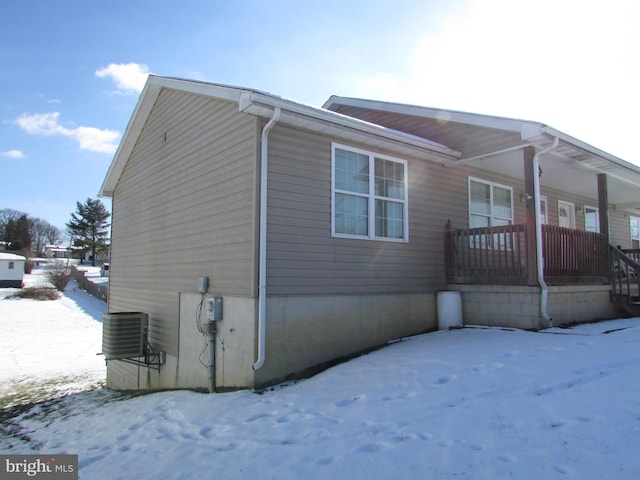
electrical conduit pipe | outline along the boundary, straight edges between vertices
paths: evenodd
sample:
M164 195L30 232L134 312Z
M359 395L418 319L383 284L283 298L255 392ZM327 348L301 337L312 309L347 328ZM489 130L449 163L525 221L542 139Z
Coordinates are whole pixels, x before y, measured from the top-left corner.
M536 250L537 276L539 285L541 289L540 304L540 313L543 319L547 322L549 327L553 326L552 319L547 310L548 296L548 287L544 279L543 257L542 234L542 226L540 218L541 213L540 204L540 180L539 176L540 168L540 157L544 154L555 149L558 144L558 137L555 137L552 145L534 154L533 161L534 195L535 208Z
M263 366L265 359L265 353L266 333L265 329L266 309L266 277L267 223L267 181L268 159L268 136L270 131L279 120L281 115L281 108L275 108L272 117L262 130L261 139L260 164L260 211L259 226L260 230L259 239L259 280L258 303L258 357L253 366L254 371L259 369Z

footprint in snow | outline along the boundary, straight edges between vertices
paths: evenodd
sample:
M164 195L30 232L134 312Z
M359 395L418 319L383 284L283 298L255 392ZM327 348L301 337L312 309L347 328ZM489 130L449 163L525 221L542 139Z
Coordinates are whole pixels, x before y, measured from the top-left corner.
M358 450L359 452L368 453L373 453L378 452L388 447L387 444L383 443L368 443L370 444L365 444L359 447Z
M364 398L364 395L358 395L353 397L341 400L335 403L334 402L334 406L339 407L345 407L354 403L358 401L363 398Z
M245 422L250 423L251 423L264 418L273 416L274 415L265 412L261 412L253 415L246 419Z
M453 380L457 377L455 375L451 375L449 376L444 376L439 378L433 382L436 385L442 385L446 384L452 380Z
M502 368L504 367L504 364L497 362L494 363L480 364L471 367L474 372L490 371Z

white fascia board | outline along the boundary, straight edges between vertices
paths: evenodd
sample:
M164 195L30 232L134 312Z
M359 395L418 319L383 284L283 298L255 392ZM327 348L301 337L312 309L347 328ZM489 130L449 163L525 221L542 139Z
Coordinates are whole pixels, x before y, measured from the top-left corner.
M150 81L162 88L172 89L231 101L238 102L243 89L227 85L217 84L177 78L169 77L150 77Z
M640 167L597 148L589 144L548 126L543 129L543 132L553 137L557 137L562 141L578 149L607 161L608 162L620 167L625 168L636 174L640 174Z
M352 98L340 97L333 95L322 107L328 109L335 104L375 110L391 113L395 113L437 120L444 122L451 122L482 127L516 132L520 133L525 125L531 125L536 123L522 120L493 116L427 107L413 105Z
M363 133L385 138L428 150L445 156L452 160L460 158L461 153L446 146L424 138L395 130L325 109L320 109L277 97L252 92L242 94L239 104L240 111L266 117L270 117L274 108L281 108L283 115L283 121L289 119L295 123L295 117L305 118L318 122L325 122L340 128L350 129Z

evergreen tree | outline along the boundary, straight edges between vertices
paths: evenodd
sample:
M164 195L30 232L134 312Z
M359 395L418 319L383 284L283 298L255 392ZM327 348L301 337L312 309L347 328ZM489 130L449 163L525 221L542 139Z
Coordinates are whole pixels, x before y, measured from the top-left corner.
M12 219L7 222L5 234L7 243L8 241L7 249L15 251L28 251L31 247L31 240L29 220L27 214L24 214L16 219Z
M18 240L15 238L15 233L18 221L21 217L27 216L26 213L17 210L6 208L0 209L0 241L5 242L8 244L13 241Z
M71 219L66 225L70 235L74 238L74 245L82 248L84 252L91 251L92 263L94 267L97 255L108 251L108 246L107 242L109 225L108 221L110 214L100 201L89 198L84 203L76 202L76 212L71 214Z

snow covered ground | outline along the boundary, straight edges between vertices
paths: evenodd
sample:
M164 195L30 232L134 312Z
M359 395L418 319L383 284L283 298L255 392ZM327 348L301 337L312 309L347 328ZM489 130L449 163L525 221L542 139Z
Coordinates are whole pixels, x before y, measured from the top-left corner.
M640 319L627 319L536 333L495 328L468 328L413 337L335 367L309 379L279 386L262 393L247 391L213 395L179 391L125 398L103 389L75 394L39 405L11 420L13 433L0 438L0 452L78 453L81 479L178 479L201 478L228 479L414 479L421 478L492 479L640 479ZM103 372L90 356L72 355L73 346L55 338L59 328L47 333L50 342L43 342L40 361L13 358L7 363L5 328L38 342L36 327L44 322L42 310L48 310L47 321L78 331L78 350L99 351L99 317L80 292L68 292L62 300L34 309L28 300L0 300L2 382L19 376L45 378L39 368L27 374L30 364L75 376L78 371ZM12 349L11 357L24 357L23 347ZM51 360L59 355L74 359L64 362ZM95 334L94 347L88 347L90 336Z
M41 301L25 299L4 299L19 289L0 288L0 407L58 396L69 392L86 390L90 386L103 385L106 373L104 358L96 355L101 349L102 315L106 310L106 304L79 289L75 282L71 280L62 298L54 301ZM31 275L25 275L24 286L50 286L45 275L46 269L38 266Z

